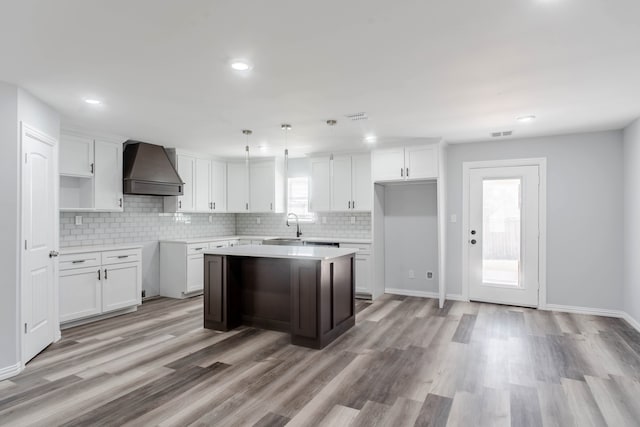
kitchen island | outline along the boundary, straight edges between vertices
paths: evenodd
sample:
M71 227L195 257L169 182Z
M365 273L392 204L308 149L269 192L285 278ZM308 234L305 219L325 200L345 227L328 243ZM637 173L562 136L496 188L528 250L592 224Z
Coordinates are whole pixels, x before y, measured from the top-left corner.
M204 328L225 331L244 325L289 332L292 344L318 349L323 348L355 324L355 274L354 255L358 249L324 247L247 245L232 247L210 249L204 252Z

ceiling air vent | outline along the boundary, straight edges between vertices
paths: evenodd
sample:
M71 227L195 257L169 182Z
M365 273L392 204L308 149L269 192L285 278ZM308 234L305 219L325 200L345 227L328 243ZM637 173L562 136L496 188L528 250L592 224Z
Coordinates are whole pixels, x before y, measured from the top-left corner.
M346 117L353 121L366 120L368 119L367 113L365 112L358 112L360 113L348 114L347 113Z
M511 136L513 133L513 131L509 130L511 131L494 132L490 133L491 137L497 138L498 137L502 137Z

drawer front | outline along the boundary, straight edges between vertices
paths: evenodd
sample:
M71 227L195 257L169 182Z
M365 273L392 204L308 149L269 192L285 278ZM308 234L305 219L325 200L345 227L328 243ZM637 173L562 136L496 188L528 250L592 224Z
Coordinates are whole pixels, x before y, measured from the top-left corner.
M205 242L206 243L189 244L187 247L187 254L190 255L201 253L206 250L210 247L209 243Z
M89 253L65 254L60 256L59 261L59 271L82 268L89 267L96 267L100 266L101 262L101 252L91 252Z
M128 262L137 262L141 261L141 249L130 249L128 250L124 250L106 251L102 253L102 265L106 265L117 264Z
M209 249L212 249L229 247L230 245L229 241L213 241L215 242L210 242L209 247Z

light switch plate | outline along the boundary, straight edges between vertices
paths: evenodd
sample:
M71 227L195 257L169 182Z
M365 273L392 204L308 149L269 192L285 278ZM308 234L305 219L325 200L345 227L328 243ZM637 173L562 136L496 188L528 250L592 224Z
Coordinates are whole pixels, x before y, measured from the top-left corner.
M82 217L82 216L77 215L79 216L75 216L75 225L81 225L83 224Z
M413 279L415 278L415 274L414 270L409 270L408 273L408 277L409 279Z

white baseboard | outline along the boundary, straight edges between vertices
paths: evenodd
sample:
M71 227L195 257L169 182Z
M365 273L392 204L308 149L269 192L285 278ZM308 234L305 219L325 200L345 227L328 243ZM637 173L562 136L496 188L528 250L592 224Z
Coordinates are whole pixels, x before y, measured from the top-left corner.
M626 312L621 313L623 314L622 318L634 328L639 332L640 332L640 322L639 322Z
M464 302L468 302L468 300L463 297L462 294L447 294L446 297L447 300L460 301Z
M439 294L436 292L418 291L410 290L395 288L385 288L385 293L389 294L407 296L419 297L430 298L435 298L435 299L439 298Z
M0 368L0 381L3 380L7 379L19 374L24 368L24 367L21 362L17 362L15 365L9 366L2 368Z
M561 305L553 304L546 304L545 310L552 311L563 312L575 314L579 314L601 316L607 317L622 318L624 314L622 311L618 310L603 309L586 307L572 306Z

